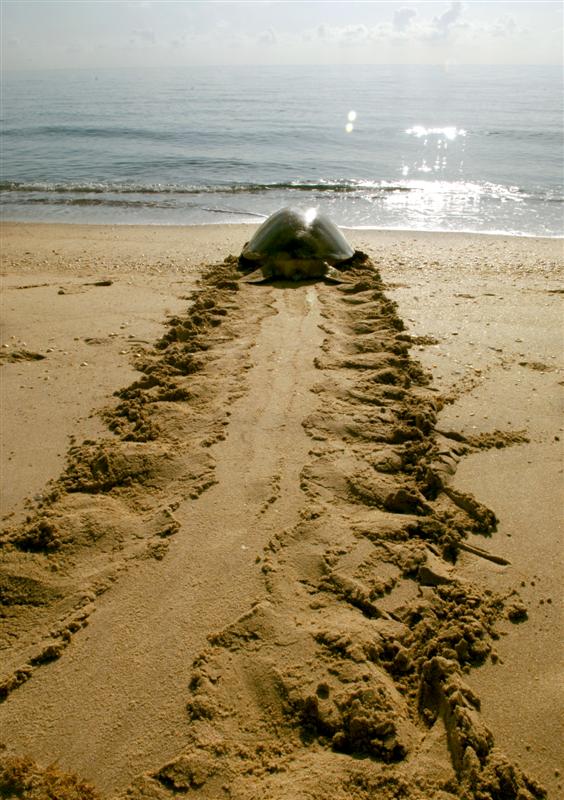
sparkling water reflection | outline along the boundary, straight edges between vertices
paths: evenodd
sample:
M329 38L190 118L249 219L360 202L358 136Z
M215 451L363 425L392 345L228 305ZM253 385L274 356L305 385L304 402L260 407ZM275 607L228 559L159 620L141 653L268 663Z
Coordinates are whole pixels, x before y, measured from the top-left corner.
M3 83L3 146L0 194L3 218L64 221L178 224L255 221L286 205L318 206L340 225L433 230L467 230L550 235L563 234L562 141L562 97L560 72L550 68L454 68L447 72L430 67L341 66L317 68L212 69L61 71L7 75Z
M401 167L401 173L405 177L414 172L423 173L444 173L455 171L460 175L464 175L465 138L467 134L466 130L455 126L433 127L425 127L421 125L415 125L405 130L406 134L420 140L416 157L409 163L403 161ZM447 152L451 141L450 152Z

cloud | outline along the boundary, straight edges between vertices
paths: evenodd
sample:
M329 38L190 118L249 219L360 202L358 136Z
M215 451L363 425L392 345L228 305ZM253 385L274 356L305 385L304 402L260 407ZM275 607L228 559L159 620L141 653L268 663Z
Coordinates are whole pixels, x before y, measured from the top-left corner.
M345 27L341 32L341 41L346 44L357 44L369 40L370 36L369 30L364 24L358 24L356 25L350 25Z
M402 7L394 12L393 21L393 28L398 31L405 31L408 27L413 19L417 14L416 10L406 7Z
M509 38L523 33L509 14L487 23L465 17L465 7L462 2L454 1L449 3L443 12L430 18L421 16L414 8L403 6L395 11L391 22L382 22L370 27L361 24L340 26L319 25L316 29L307 31L302 34L302 40L309 41L317 40L322 43L334 45L357 45L379 43L385 43L397 45L418 43L432 45L467 39L474 40L501 37Z
M462 33L467 40L479 42L494 38L507 40L516 39L527 33L527 29L522 27L517 24L513 16L506 14L490 22L482 22L479 20L460 20L457 24L457 30Z
M469 27L469 23L463 18L464 7L462 3L454 0L444 12L435 16L430 20L415 18L414 13L410 18L407 26L398 31L398 36L419 41L438 42L447 40L463 29Z
M260 44L270 46L277 44L278 40L276 33L272 27L269 28L260 32L257 36L257 42Z
M507 37L516 34L524 33L524 29L518 28L518 27L514 19L509 15L504 15L504 16L495 21L491 27L491 35L499 37Z
M430 19L421 18L415 9L405 6L401 7L395 11L391 22L382 22L371 27L362 24L339 26L330 26L326 24L319 24L313 37L326 43L346 45L355 45L374 42L386 42L395 43L419 41L437 42L448 39L457 28L463 28L465 24L462 20L463 4L457 0L450 3L443 13ZM311 38L311 32L307 32L302 38Z
M432 25L436 35L440 38L444 38L449 35L450 30L454 27L461 17L463 8L462 6L462 2L457 1L452 3L451 1L450 8L440 15L433 18Z
M322 41L333 44L354 45L369 41L371 37L371 29L362 24L348 25L340 27L336 26L329 26L325 24L320 24L316 30L317 38Z
M134 29L132 32L133 36L138 39L149 44L156 44L156 36L153 30L149 28L145 28L141 29Z

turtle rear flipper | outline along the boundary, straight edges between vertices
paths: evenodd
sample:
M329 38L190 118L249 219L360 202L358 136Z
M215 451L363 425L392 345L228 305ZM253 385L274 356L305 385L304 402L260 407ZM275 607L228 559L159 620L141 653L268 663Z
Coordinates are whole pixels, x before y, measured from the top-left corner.
M258 268L244 277L242 281L246 283L256 284L260 284L268 282L272 278L271 274L265 272L264 268Z
M326 270L323 276L324 280L328 283L335 284L340 284L348 282L344 280L342 274L334 267L326 264Z

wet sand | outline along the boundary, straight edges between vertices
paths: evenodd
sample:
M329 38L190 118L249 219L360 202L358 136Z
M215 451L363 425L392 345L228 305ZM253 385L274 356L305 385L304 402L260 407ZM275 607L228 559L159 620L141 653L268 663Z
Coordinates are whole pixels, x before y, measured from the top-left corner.
M202 797L396 797L495 796L496 787L509 780L514 795L557 797L561 791L562 720L557 713L561 674L562 347L562 245L559 241L480 236L351 231L346 236L371 259L350 272L347 285L248 286L231 263L210 267L239 252L252 229L242 226L187 228L5 224L2 228L2 460L3 506L2 731L7 751L78 773L107 797L165 797L188 790Z

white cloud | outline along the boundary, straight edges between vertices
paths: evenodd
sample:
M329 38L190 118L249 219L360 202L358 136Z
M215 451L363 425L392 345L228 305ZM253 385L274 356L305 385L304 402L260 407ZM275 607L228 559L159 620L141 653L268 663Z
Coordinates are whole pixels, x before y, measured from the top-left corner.
M525 34L527 33L527 29L518 25L513 16L506 14L489 22L484 22L475 19L466 21L460 21L457 26L457 32L467 41L481 42L485 44L490 40L495 39L504 39L509 42L513 40L516 41Z
M439 38L444 38L448 36L451 30L461 18L463 8L462 6L462 2L457 1L455 2L451 2L449 9L444 12L439 16L433 17L432 27Z
M435 15L431 20L420 17L414 9L406 8L399 9L394 15L393 26L380 25L381 35L388 33L389 38L396 41L409 40L435 42L443 42L454 37L456 33L466 27L468 23L463 18L463 4L457 0L450 3L449 7L439 15Z
M134 29L132 32L133 36L140 40L150 44L156 44L156 37L155 33L152 29L146 28L141 29Z
M339 26L329 26L325 24L321 24L316 31L317 38L327 43L345 45L355 45L370 41L371 37L371 29L362 24Z
M562 13L555 2L518 3L507 0L503 4L446 0L429 4L420 0L400 0L394 3L264 2L218 2L190 0L119 0L102 2L105 13L101 14L99 0L84 0L74 3L51 0L34 0L35 15L26 12L26 1L5 2L3 40L8 68L28 67L29 63L59 66L174 64L207 63L442 63L561 63ZM84 46L80 57L65 49L78 42ZM104 48L104 57L95 54L98 48Z
M491 35L501 37L508 37L517 34L525 33L525 30L518 27L513 17L509 15L505 15L498 19L490 28Z
M364 42L370 39L370 35L369 28L362 24L355 25L349 25L341 30L341 41L345 44L355 45L359 43Z
M462 2L451 2L448 8L441 14L436 16L429 20L420 17L414 8L402 7L396 10L393 15L392 22L381 22L370 27L362 24L339 26L330 26L324 23L318 26L316 30L316 35L318 39L324 42L336 44L356 44L387 41L394 43L412 41L424 41L435 42L447 40L457 28L463 28L465 24L462 20L463 6ZM311 38L311 32L306 32L302 38Z
M464 5L460 2L451 2L444 12L431 18L424 18L414 8L402 7L395 11L391 22L381 22L370 27L361 24L340 26L333 26L323 23L314 30L305 31L300 35L303 41L317 41L323 44L356 46L387 43L392 45L405 44L426 44L431 47L441 44L496 37L504 37L508 38L522 34L524 29L517 27L514 18L507 14L488 23L466 18L464 14Z
M410 24L413 18L417 15L417 11L411 8L403 7L394 12L393 21L393 28L398 31L404 31Z
M170 40L169 46L174 49L180 49L186 45L186 41L185 36L180 35Z
M269 28L260 32L257 36L257 42L260 44L269 46L277 44L278 40L276 33L272 27Z

